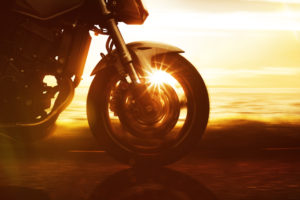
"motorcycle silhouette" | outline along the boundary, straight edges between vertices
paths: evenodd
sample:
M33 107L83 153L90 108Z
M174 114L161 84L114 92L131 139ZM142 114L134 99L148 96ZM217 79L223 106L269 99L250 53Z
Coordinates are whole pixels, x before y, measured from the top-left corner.
M192 150L200 139L207 125L209 113L209 99L205 84L199 73L192 64L179 54L185 51L169 45L151 42L135 42L126 44L118 27L118 22L123 22L127 24L143 24L148 15L147 11L140 0L70 0L66 1L56 0L15 0L2 7L0 16L2 28L0 35L1 48L0 53L0 131L23 142L40 139L51 132L59 115L68 105L72 100L75 88L79 85L91 40L90 31L102 35L108 35L106 46L107 54L101 53L102 58L92 72L93 80L90 87L87 100L87 115L90 128L94 136L105 148L107 152L120 161L132 165L164 165L174 162ZM52 86L44 82L45 77L54 77L56 83Z

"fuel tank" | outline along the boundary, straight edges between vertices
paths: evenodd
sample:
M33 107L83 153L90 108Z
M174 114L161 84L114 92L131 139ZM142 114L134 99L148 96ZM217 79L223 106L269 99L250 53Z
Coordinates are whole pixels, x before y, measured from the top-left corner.
M71 11L82 6L84 4L85 0L15 0L12 6L12 10L21 14L22 14L38 19L42 20L46 20L51 19Z

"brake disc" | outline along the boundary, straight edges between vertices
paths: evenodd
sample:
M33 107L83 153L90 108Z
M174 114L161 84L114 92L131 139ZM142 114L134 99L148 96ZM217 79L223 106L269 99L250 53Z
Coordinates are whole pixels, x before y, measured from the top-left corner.
M135 90L131 87L127 87L126 89L120 84L116 90L116 96L112 98L113 100L115 113L118 117L124 128L132 135L137 137L150 138L157 138L162 137L169 133L173 129L177 122L179 117L180 111L180 103L176 91L169 85L165 84L159 88L148 88L148 85L146 85L144 92L140 92L139 94L135 94Z

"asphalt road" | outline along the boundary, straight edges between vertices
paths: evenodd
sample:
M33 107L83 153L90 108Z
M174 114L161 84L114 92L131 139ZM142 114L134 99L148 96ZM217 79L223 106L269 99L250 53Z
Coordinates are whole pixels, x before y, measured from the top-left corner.
M119 163L112 158L99 146L91 135L87 127L75 128L58 127L53 135L47 139L31 145L18 145L2 137L0 148L0 199L35 199L40 200L48 199L55 200L103 199L107 200L114 199L165 199L194 200L198 199L241 200L300 200L300 147L299 126L292 126L281 125L271 126L264 124L247 122L247 124L235 125L228 128L210 127L198 148L192 153L181 160L165 168L153 169L133 169L128 166ZM247 128L252 127L251 132L247 133Z

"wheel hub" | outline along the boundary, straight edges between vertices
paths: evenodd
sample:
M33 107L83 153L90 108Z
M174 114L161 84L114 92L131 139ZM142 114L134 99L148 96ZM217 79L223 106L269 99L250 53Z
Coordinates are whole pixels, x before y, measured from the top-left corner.
M129 89L123 93L123 98L120 99L118 105L118 115L120 120L125 128L133 135L140 137L161 137L168 133L176 124L179 116L180 110L180 105L178 97L175 90L169 85L165 85L159 89L150 89L146 84L145 90L136 95L136 90L132 89Z

